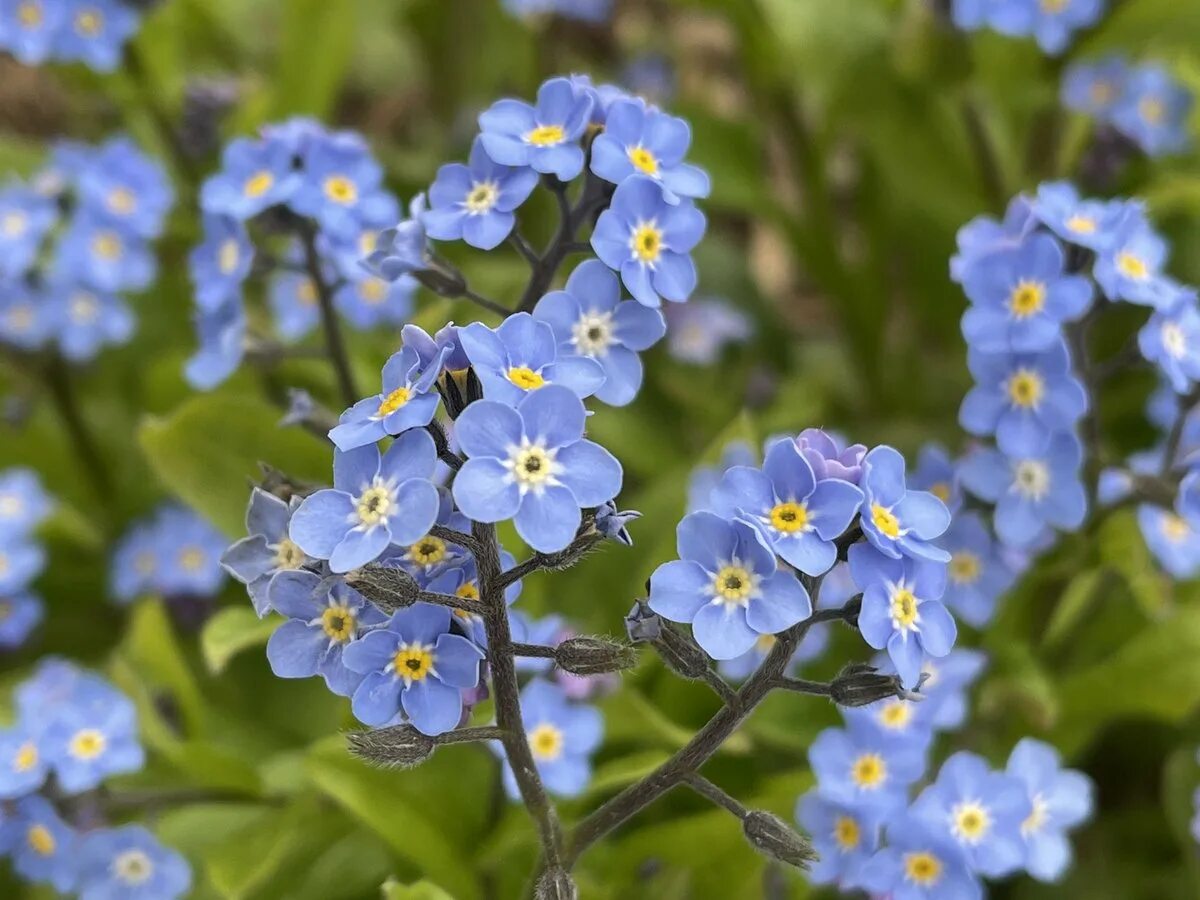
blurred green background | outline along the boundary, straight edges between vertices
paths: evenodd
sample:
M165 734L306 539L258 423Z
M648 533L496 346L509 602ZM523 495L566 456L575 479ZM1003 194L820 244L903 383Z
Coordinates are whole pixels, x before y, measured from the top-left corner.
M179 164L165 135L195 77L234 78L240 99L226 125L230 136L295 113L363 131L388 172L389 186L405 199L429 184L439 163L464 157L478 112L499 95L530 97L547 75L582 71L607 82L647 52L670 60L676 92L664 104L694 126L692 158L711 172L710 231L698 252L702 294L725 296L755 319L756 338L705 369L673 361L661 346L646 355L647 384L631 408L601 410L588 427L626 466L625 506L643 511L631 550L613 546L566 574L528 578L521 605L534 613L563 612L585 632L614 633L654 565L670 556L689 469L716 457L726 441L822 424L868 444L890 442L910 453L931 439L962 449L955 413L969 382L957 323L965 302L946 274L957 227L1049 177L1071 176L1089 144L1091 124L1060 111L1057 96L1064 63L1109 52L1166 62L1180 79L1200 90L1200 4L1192 0L1115 0L1106 18L1055 62L1029 42L951 32L925 0L762 0L621 2L609 27L518 21L487 0L168 0L149 15L130 52L137 65L103 77L78 67L31 69L0 59L0 169L31 173L54 137L96 140L125 129L173 168L179 195L154 288L136 299L138 337L73 375L84 415L115 475L116 501L100 503L36 374L9 365L0 377L11 415L0 428L0 465L32 464L62 504L46 530L52 565L38 584L50 604L49 620L26 649L0 661L5 686L21 678L42 654L66 654L103 669L137 699L153 763L130 784L196 793L197 801L149 809L142 817L195 864L198 898L374 898L385 878L430 884L394 897L467 900L520 896L535 850L525 813L496 794L496 761L480 748L449 747L413 773L374 772L347 757L338 732L354 725L347 705L317 682L274 679L261 652L271 624L256 621L242 591L231 584L202 629L151 601L123 611L106 598L107 553L126 525L168 495L189 502L235 538L259 459L306 480L328 478L329 450L301 430L275 428L279 414L251 366L207 396L187 389L180 370L193 345L185 254L199 236L193 193L216 159ZM1184 898L1200 896L1200 858L1188 831L1200 739L1200 592L1157 573L1130 518L1117 514L1069 538L1026 577L985 633L961 636L991 655L966 728L937 749L970 748L999 763L1022 734L1050 740L1098 782L1100 814L1076 836L1077 864L1063 885L1045 888L1025 879L994 886L993 897ZM654 806L584 858L578 875L584 898L794 898L820 895L791 873L767 870L731 817L679 792ZM608 732L589 794L562 807L569 821L664 760L715 710L707 689L679 682L648 657L603 704ZM818 699L773 696L705 772L745 802L790 817L796 796L810 784L805 748L838 715ZM1174 244L1172 275L1200 281L1200 168L1192 155L1131 163L1113 189L1142 196ZM1153 440L1140 411L1153 379L1133 371L1110 386L1102 410L1108 451L1123 454ZM504 300L521 289L525 263L504 251L455 255L475 285ZM334 405L332 376L321 361L289 362L275 372L275 384L303 386ZM370 383L399 336L378 332L351 342L360 383ZM477 315L423 294L417 321L429 327ZM847 631L827 653L824 676L868 649ZM1112 353L1139 323L1134 314L1104 324L1096 346ZM1 875L0 896L38 896ZM553 217L533 214L529 232L549 231Z

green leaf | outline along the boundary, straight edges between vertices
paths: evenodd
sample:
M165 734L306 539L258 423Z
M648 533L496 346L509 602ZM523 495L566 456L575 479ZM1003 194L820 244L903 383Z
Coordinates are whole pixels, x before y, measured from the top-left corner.
M259 461L265 461L295 478L311 480L328 478L331 462L330 449L301 430L279 427L280 410L253 397L217 393L190 398L167 418L148 418L139 429L139 441L147 460L165 487L201 513L230 536L243 534L245 510L249 495L249 485L260 477Z
M269 810L256 817L248 826L229 835L223 840L209 848L205 855L207 873L214 887L228 900L240 900L254 896L259 889L270 883L273 877L290 857L301 852L324 837L322 831L329 828L328 817L321 815L315 806L310 802L291 806L282 810Z
M1043 648L1052 648L1056 646L1071 633L1072 629L1088 611L1097 595L1105 574L1102 569L1092 569L1078 574L1071 579L1058 602L1042 636Z
M648 775L669 758L669 754L662 751L649 750L606 762L598 766L588 786L588 793L604 793L624 787Z
M429 881L423 881L408 885L403 885L389 879L382 887L382 894L383 900L456 900L453 896Z
M163 604L156 599L150 598L138 604L133 610L123 648L120 652L140 675L142 680L168 691L180 707L191 734L196 737L203 732L204 702L198 686L186 661Z
M281 621L276 617L262 619L249 607L226 607L219 611L206 622L200 636L200 645L209 672L219 674L233 657L244 650L264 645Z
M289 0L284 5L273 108L275 117L303 114L324 118L329 114L345 79L352 57L358 14L358 3L348 2L331 3L326 0Z

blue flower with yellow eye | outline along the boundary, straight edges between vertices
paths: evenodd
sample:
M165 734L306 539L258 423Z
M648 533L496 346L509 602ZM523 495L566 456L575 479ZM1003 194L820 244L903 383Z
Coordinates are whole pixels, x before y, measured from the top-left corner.
M247 220L269 208L289 201L301 183L303 177L295 170L293 148L284 140L266 138L259 140L240 138L231 142L223 153L221 170L205 181L200 194L200 205L204 214L225 215L241 221Z
M45 567L46 553L42 546L24 535L16 534L0 538L0 597L16 593L26 588L31 581L38 576Z
M305 145L301 161L303 177L289 200L290 207L298 213L315 219L323 232L350 238L359 238L361 220L377 220L381 214L393 212L395 200L382 189L383 172L362 139L353 133L315 134Z
M1193 96L1187 87L1175 80L1163 66L1151 64L1136 67L1126 77L1120 97L1112 111L1112 120L1116 127L1137 143L1149 156L1156 156L1177 152L1185 149L1189 141L1187 124L1194 102Z
M471 559L463 547L428 533L410 544L393 546L383 560L384 564L399 565L415 577L423 584L443 570L464 565ZM468 534L471 529L470 521L455 509L449 489L438 487L439 505L435 525ZM507 553L502 553L506 558L512 559Z
M497 164L487 154L481 138L477 137L471 148L468 164L447 164L439 168L436 179L429 190L430 208L424 213L423 222L429 236L437 240L463 240L471 246L485 250L492 250L507 238L515 223L514 211L527 199L538 182L537 171L523 167L513 167Z
M848 728L827 728L819 734L809 748L808 759L821 795L836 803L873 815L887 816L904 807L909 787L923 775L926 762L926 748L924 744L896 739L885 735L878 729L865 727L858 723L848 723Z
M0 851L10 856L14 871L24 879L35 884L49 884L58 892L65 893L73 889L76 883L76 871L78 836L74 830L64 822L50 802L39 795L31 795L17 801L11 816L0 825Z
M591 238L591 244L597 255L606 265L620 273L623 282L634 299L646 306L659 307L664 299L673 302L686 301L696 287L697 277L695 265L689 254L703 236L706 226L705 216L689 201L667 202L660 184L648 176L635 175L627 178L617 187L609 207L600 214Z
M0 49L5 49L23 64L35 66L45 62L54 52L59 33L67 11L65 3L60 0L23 0L23 2L6 2L0 5Z
M47 302L52 311L50 315L57 327L56 339L63 356L73 362L83 362L93 359L104 346L125 344L131 338L135 327L135 319L128 305L118 296L103 292L95 292L85 288L66 284L48 285Z
M950 277L957 283L964 284L973 276L975 268L983 261L998 252L1017 249L1036 226L1029 198L1021 194L1011 199L1002 222L987 216L978 216L960 228L956 235L957 253L950 259Z
M9 536L27 534L44 521L51 512L52 504L50 496L45 492L38 474L32 469L21 467L12 467L0 471L0 541Z
M403 325L412 315L417 281L409 276L402 276L391 282L360 271L356 279L343 283L334 293L334 306L354 327L365 330L382 324Z
M954 461L940 444L930 443L922 446L918 454L917 465L910 478L909 483L913 488L931 493L944 503L953 516L961 506L962 498Z
M947 585L943 600L960 619L977 628L983 628L993 617L998 599L1012 584L1016 575L1000 554L983 520L974 512L960 512L954 517L950 526L937 543L951 555L947 568Z
M538 90L536 106L514 99L500 99L479 116L480 140L488 156L497 164L512 167L529 167L538 172L555 175L561 181L568 181L580 174L584 164L584 153L579 141L589 122L593 101L587 92L577 90L567 78L556 77L544 82Z
M1200 531L1178 512L1149 504L1141 504L1137 510L1138 526L1149 550L1164 570L1177 579L1182 580L1190 579L1200 573Z
M603 739L604 721L600 711L590 706L570 702L561 687L535 678L521 692L521 714L524 728L539 776L549 792L562 797L573 797L583 793L591 777L591 757ZM510 799L518 799L521 795L506 759L503 774L506 791Z
M93 69L102 72L113 72L120 64L125 43L138 29L140 18L138 12L131 4L117 0L69 0L64 18L55 39L54 55L62 60L83 62Z
M918 714L924 726L936 731L953 731L961 727L966 721L969 708L968 690L983 672L987 659L983 653L971 649L957 648L941 659L926 658L922 665L923 680L920 689L920 709ZM895 674L895 668L888 656L882 652L872 659L872 665L885 674Z
M333 572L344 573L377 559L391 543L410 544L427 533L436 520L440 496L430 480L437 459L433 439L423 430L411 430L398 437L382 456L376 446L368 445L345 452L334 450L334 488L321 490L305 498L292 517L288 535L308 556L328 561Z
M1059 55L1067 48L1075 32L1095 24L1105 10L1105 0L1025 0L1032 11L1031 31L1040 48L1048 54Z
M270 607L288 618L272 633L267 645L267 658L275 675L282 678L306 678L320 674L333 694L351 697L363 679L362 675L347 668L344 662L345 651L372 628L385 622L387 617L344 583L326 580L307 570L287 570L272 579L269 590Z
M77 214L68 226L56 248L52 272L57 279L89 286L104 292L139 291L149 287L157 271L156 259L144 240L134 234L125 232L111 222L95 215L84 209Z
M661 185L667 202L677 202L679 198L704 198L710 193L710 182L706 171L683 161L690 143L691 133L687 122L649 106L639 98L617 100L608 109L604 130L597 135L592 146L591 171L608 182L619 185L627 178L636 174L650 177Z
M946 562L946 554L930 542L943 534L950 522L950 515L945 505L934 495L926 491L907 490L904 459L894 448L879 445L863 457L863 472L860 484L864 493L860 522L866 539L884 555L897 559L903 556L940 562Z
M980 882L967 866L955 844L906 812L887 824L885 846L874 855L861 870L855 883L876 895L896 900L982 900L984 893Z
M225 304L210 313L198 311L195 320L200 346L185 364L185 377L190 385L199 390L209 390L226 380L238 367L245 352L246 322L244 308L239 300Z
M579 398L591 396L605 383L604 369L595 359L572 355L560 356L554 328L525 312L507 317L494 331L481 323L473 323L458 329L459 340L483 387L485 398L514 406L524 398L551 385L566 387Z
M363 399L342 413L338 425L329 432L329 438L339 449L345 451L376 442L389 435L397 435L411 428L423 427L431 422L439 403L439 396L434 387L441 370L444 353L424 364L415 347L405 346L388 360L382 371L382 389L379 394Z
M1033 204L1033 211L1038 220L1065 241L1096 251L1101 251L1110 245L1127 208L1126 201L1105 201L1081 198L1075 187L1067 181L1043 183L1039 186Z
M863 868L878 848L880 832L879 817L862 811L853 806L835 802L825 797L817 790L811 790L797 800L795 816L797 822L810 837L819 857L807 873L807 878L815 885L833 884L843 891L857 887Z
M126 138L117 138L107 142L96 150L78 178L79 203L86 209L98 217L112 222L122 230L146 239L155 238L161 234L165 218L173 202L173 191L167 175L157 163L140 151L132 141ZM114 1L113 6L124 6Z
M1185 394L1200 377L1200 311L1195 290L1181 288L1174 305L1156 311L1138 333L1138 346L1144 358L1156 364L1176 393Z
M356 211L356 218L348 232L329 233L325 231L318 235L318 247L335 268L342 278L350 280L361 279L364 271L364 260L377 250L382 234L401 219L400 205L392 195L381 191L367 204Z
M41 737L37 730L19 721L15 726L0 732L0 800L14 800L40 789L48 776L49 766L40 745Z
M79 841L77 861L79 899L86 900L174 900L187 894L191 888L191 872L187 862L179 853L161 844L149 831L138 825L127 825L117 828L101 829L88 833Z
M0 278L15 279L24 275L35 263L44 238L58 219L58 211L52 200L14 180L10 180L0 191Z
M356 717L365 724L378 727L400 720L410 721L415 728L428 735L438 735L459 726L463 711L463 691L478 686L480 664L484 654L472 641L451 632L451 611L444 607L420 603L394 614L387 625L371 632L349 646L343 654L344 664L351 670L365 676L352 698L352 708Z
M298 570L310 562L309 558L287 535L291 517L300 502L299 497L287 502L255 486L252 492L246 515L247 535L224 551L220 559L222 567L237 580L246 585L256 611L261 618L269 608L268 592L270 583L278 572Z
M712 495L714 512L725 518L739 518L759 529L769 545L784 561L811 576L823 575L836 561L837 553L834 541L844 533L859 512L864 492L848 482L832 479L817 482L811 466L791 440L776 442L768 451L761 470L748 467L735 467L727 471Z
M697 643L715 660L734 659L751 649L761 634L776 634L809 617L813 611L809 595L794 574L778 567L773 551L757 528L741 520L728 521L706 511L687 515L677 528L678 559L659 566L650 578L649 606L668 620L690 624Z
M155 519L160 555L160 563L154 578L156 590L165 596L214 596L224 582L225 575L219 561L227 545L224 535L191 510L176 506L166 506L159 511Z
M1081 62L1070 65L1065 72L1061 93L1062 102L1067 109L1092 115L1103 121L1107 121L1123 90L1129 69L1127 62L1119 56L1110 56L1094 62Z
M626 405L636 396L642 381L642 363L637 353L648 349L663 336L666 326L661 312L631 301L621 302L619 277L599 261L592 259L581 263L571 274L563 290L550 292L541 298L533 312L534 318L550 324L562 356L577 355L593 359L602 367L605 381L596 392L598 399L615 406Z
M1054 433L1070 429L1081 419L1088 407L1087 393L1073 374L1070 355L1065 341L1061 338L1039 353L1012 353L990 354L971 349L968 354L968 366L976 383L964 399L960 409L959 422L966 431L979 436L995 435L1000 450L1011 457L1041 453Z
M129 699L113 695L114 691L106 684L95 690L85 681L47 728L40 744L47 757L59 786L65 793L74 794L93 789L111 775L133 772L143 768L145 754L138 739L136 712Z
M1092 814L1094 807L1094 784L1083 772L1063 769L1058 752L1051 745L1025 737L1014 748L1007 763L1006 774L1024 786L1032 811L1019 827L1025 846L1024 868L1036 879L1046 882L1058 881L1071 863L1071 847L1065 832L1084 823Z
M714 511L712 494L726 472L736 466L756 466L757 456L754 448L744 441L736 440L728 443L722 448L720 460L714 465L696 467L690 474L688 483L686 512Z
M679 361L695 365L711 365L719 360L727 345L747 342L754 330L751 319L735 306L719 298L699 298L684 304L670 304L664 310L668 328L667 349L670 355Z
M971 266L962 283L972 305L962 317L962 333L970 345L984 352L1034 352L1046 349L1058 339L1064 322L1078 318L1086 311L1092 300L1092 284L1086 277L1066 274L1064 253L1057 240L1048 234L1038 233L1028 238L1018 247L994 252Z
M310 333L320 322L320 309L318 303L317 288L309 274L297 271L277 271L270 276L267 289L267 300L272 312L276 331L285 341L296 341Z
M203 224L204 240L192 250L189 256L189 271L194 288L195 303L202 311L211 312L230 302L235 302L240 296L241 286L250 273L256 253L242 222L230 215L204 215Z
M1129 204L1111 243L1097 258L1093 271L1096 281L1110 300L1125 300L1132 303L1160 308L1172 304L1178 292L1162 278L1162 270L1168 256L1168 243L1151 227L1140 204Z

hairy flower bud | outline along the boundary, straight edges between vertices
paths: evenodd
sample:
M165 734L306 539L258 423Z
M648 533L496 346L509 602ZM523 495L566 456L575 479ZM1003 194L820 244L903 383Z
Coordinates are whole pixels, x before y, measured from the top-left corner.
M422 763L432 755L436 747L435 739L422 733L409 724L404 724L385 728L354 732L347 735L350 753L372 764L385 767L411 768Z
M258 465L263 477L258 485L262 490L275 496L285 501L289 501L294 496L305 496L317 489L314 485L298 481L281 471L260 460Z
M610 639L595 637L574 637L561 642L555 649L554 659L559 668L574 675L587 676L609 673L631 668L636 665L637 655L632 647Z
M569 873L560 868L551 868L546 871L538 881L535 891L535 900L578 900L578 891Z
M625 618L626 631L629 638L633 643L656 641L660 636L663 625L659 616L651 610L645 600L638 600L630 612Z
M685 635L668 624L662 623L659 640L654 641L654 647L668 668L681 677L689 679L699 679L705 677L710 668L710 658L694 641L690 636Z
M848 707L861 707L887 698L921 699L904 689L898 676L879 673L875 667L858 663L845 666L832 682L830 692L831 699L838 705Z
M769 812L758 810L748 812L743 820L743 828L746 838L754 848L768 857L803 870L816 860L817 856L809 840L789 826L784 820Z
M412 605L416 600L420 590L419 586L410 574L402 569L371 564L347 574L346 579L347 583L382 611L389 614Z

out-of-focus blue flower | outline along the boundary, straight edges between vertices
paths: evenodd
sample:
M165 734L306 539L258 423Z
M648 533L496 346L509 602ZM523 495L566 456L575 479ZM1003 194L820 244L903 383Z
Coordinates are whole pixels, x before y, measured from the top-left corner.
M1081 524L1086 514L1087 498L1080 477L1082 449L1078 439L1070 433L1060 433L1053 437L1042 453L1018 458L1008 458L996 450L980 448L968 454L959 467L964 488L984 500L996 505L995 524L997 534L1004 543L1020 548L1032 544L1047 525L1062 530L1072 530Z
M983 900L983 888L968 868L956 846L935 830L925 826L909 813L888 822L885 846L868 861L857 880L859 884L875 894L897 900Z
M67 285L52 285L45 302L51 307L50 317L57 327L57 341L64 357L73 362L83 362L93 359L105 345L123 345L129 340L135 327L135 319L129 307L121 298L109 293L97 293L85 288Z
M0 597L0 647L12 649L23 645L32 631L41 623L45 616L45 605L40 597L27 591L19 591L5 597Z
M278 572L298 570L311 560L287 535L291 516L300 503L299 497L287 502L255 486L252 492L246 515L247 536L234 543L221 556L221 564L228 573L246 586L256 611L261 618L268 610L268 587Z
M574 19L595 24L603 23L611 17L612 0L503 0L503 7L512 14L518 16L557 15L567 19Z
M464 690L473 688L479 683L479 664L484 654L472 641L451 632L451 612L444 607L418 604L395 614L385 627L374 630L349 646L342 655L346 667L365 676L352 698L353 711L360 721L377 727L405 718L424 734L437 735L455 728L462 718Z
M268 284L267 297L277 332L285 341L296 341L308 334L318 325L320 318L316 285L308 274L295 271L278 271L271 276Z
M944 503L953 516L962 505L962 497L954 462L941 444L931 443L923 445L918 454L917 465L909 479L909 483L913 488L931 493Z
M568 79L559 77L546 81L538 90L536 106L514 99L501 99L479 116L480 140L488 156L497 164L513 167L529 167L538 172L554 175L562 181L568 181L580 174L584 163L584 153L579 140L588 124L593 101L587 92L577 90Z
M1069 182L1061 181L1040 184L1033 205L1033 214L1062 240L1096 251L1104 250L1115 238L1115 230L1126 212L1126 203L1119 201L1104 201L1081 198L1075 187Z
M719 660L718 669L722 675L739 682L750 676L766 658L777 642L776 635L760 635L750 650L740 656L727 660ZM825 624L817 623L807 628L786 667L790 671L818 658L824 653L829 643L830 633Z
M129 138L116 138L95 149L88 163L78 175L79 203L101 219L108 220L122 231L147 239L158 237L162 231L164 221L174 199L170 181L161 166L145 154ZM110 0L82 0L86 5L98 8L101 4L113 8L125 8L124 4Z
M383 324L401 325L407 322L413 311L413 299L418 284L411 276L402 276L390 282L369 274L364 277L360 277L353 281L343 283L334 294L334 307L355 327L364 330Z
M40 736L34 729L18 722L15 726L0 733L0 799L14 800L40 789L49 774L48 763L39 745Z
M190 510L180 507L166 506L157 513L155 526L158 531L158 545L161 556L155 579L158 591L167 596L211 596L217 593L225 576L219 560L227 544L225 537L209 523Z
M183 856L160 843L149 831L138 825L127 825L118 828L97 830L84 836L79 843L77 864L79 899L85 900L174 900L187 894L191 887L191 870Z
M937 543L951 555L947 568L948 580L943 600L959 618L976 628L981 628L989 622L994 614L998 598L1012 584L1015 575L998 552L990 533L980 516L974 512L959 512L946 532Z
M14 180L10 180L0 190L0 278L15 279L24 275L34 264L45 237L58 219L58 212L52 200Z
M385 281L393 281L406 274L428 268L430 257L428 241L423 222L427 199L423 193L412 198L409 207L409 217L394 227L385 230L377 236L374 250L362 262L363 267Z
M259 140L240 138L231 142L223 152L221 170L206 180L201 189L200 204L204 213L225 216L244 221L271 207L289 201L302 182L302 178L295 168L295 151L286 141L270 138Z
M471 246L485 250L492 250L508 237L515 223L514 211L526 200L537 184L538 173L526 167L514 168L494 163L485 150L481 138L477 137L472 145L467 165L454 163L441 166L429 191L430 208L422 218L429 237L438 240L463 240Z
M549 791L562 797L573 797L582 793L591 777L591 755L599 746L603 736L604 724L602 715L594 707L569 702L562 688L540 679L534 679L521 692L522 719L538 773ZM506 760L504 775L505 786L510 798L517 799L520 795L514 778Z
M662 313L631 301L621 302L619 281L616 275L600 261L592 259L582 263L572 272L563 290L550 292L541 298L533 312L534 318L550 324L561 356L577 355L592 358L602 367L605 379L595 396L610 405L621 406L631 402L641 386L643 369L637 353L648 349L662 337L666 328Z
M1165 282L1160 273L1168 255L1168 243L1152 229L1140 206L1131 204L1110 245L1098 256L1093 271L1095 279L1110 300L1125 300L1132 303L1160 308L1174 303L1178 292Z
M971 277L977 265L995 253L1017 249L1037 224L1029 199L1023 194L1019 194L1009 202L1004 214L1004 221L998 222L990 216L977 216L961 228L955 238L959 250L950 260L950 278L962 285Z
M456 422L455 434L468 459L453 481L453 497L460 510L473 521L497 522L513 518L518 534L533 550L552 552L568 547L582 522L581 509L595 507L617 496L623 479L621 464L604 448L582 437L586 413L581 401L566 388L552 385L530 392L515 409L494 401L482 400L470 404Z
M950 731L958 729L965 723L969 708L967 691L981 674L986 665L986 655L973 649L958 648L940 660L926 659L922 667L922 673L925 677L920 692L924 698L921 702L921 717L935 731ZM874 662L883 672L891 670L885 657L881 654Z
M605 372L600 363L590 357L574 355L560 356L554 330L551 325L526 313L518 313L507 318L494 331L481 323L473 323L458 329L459 338L488 399L515 406L525 397L554 384L562 385L581 398L593 395L605 382Z
M627 178L619 185L608 208L601 213L591 237L591 244L597 255L607 265L620 273L623 282L634 299L646 306L659 307L664 299L675 302L686 301L696 286L697 277L695 265L689 254L703 236L706 226L705 216L689 201L668 203L659 184L647 176L635 175Z
M98 691L93 691L85 682L64 709L60 711L39 742L52 768L59 787L66 793L71 794L93 789L111 775L138 771L144 764L144 751L138 739L136 714L132 702L118 695L106 684Z
M1073 38L1073 33L1096 23L1104 11L1106 0L1026 0L1033 11L1031 30L1039 46L1047 54L1058 55L1065 51Z
M1069 109L1092 115L1103 121L1108 119L1123 89L1129 68L1125 60L1116 55L1093 62L1079 62L1068 67L1064 76L1061 94L1063 105Z
M677 528L678 559L659 566L650 578L649 607L671 621L691 624L696 641L715 660L733 659L750 650L760 635L778 633L811 616L812 606L808 593L792 573L778 568L774 554L757 528L741 521L727 521L707 511L686 515Z
M151 284L157 270L156 261L145 241L135 235L125 233L85 209L80 211L67 227L56 248L53 271L56 278L90 286L101 291L112 292L145 290Z
M1200 380L1200 311L1197 307L1197 296L1194 290L1182 289L1175 305L1154 313L1138 334L1138 346L1143 356L1149 361L1155 363L1177 393L1185 394L1196 380Z
M753 466L757 464L757 456L755 450L746 442L739 440L729 442L723 447L719 461L714 466L699 466L694 469L689 477L687 507L686 512L713 511L712 494L726 472L735 466Z
M885 740L907 742L919 747L927 748L932 739L933 731L928 709L921 696L917 695L916 700L903 697L894 697L874 702L865 706L843 709L842 713L847 723L857 728L877 732Z
M23 590L45 567L46 555L41 545L34 542L24 535L11 535L0 541L0 596L7 596Z
M772 549L789 564L812 576L822 575L835 563L837 554L834 542L848 527L858 513L863 497L862 491L852 484L834 479L817 482L811 467L793 441L780 441L768 449L762 470L746 467L734 467L727 472L712 495L714 511L724 518L741 518L757 527Z
M241 286L250 272L254 258L254 248L241 221L234 217L223 215L205 215L203 222L204 241L192 250L189 256L189 271L194 287L195 302L202 311L213 312L227 302L234 302L240 295Z
M1139 66L1130 71L1125 79L1120 97L1112 111L1112 120L1118 128L1137 143L1148 155L1156 156L1177 152L1185 148L1188 142L1187 122L1193 105L1192 93L1160 65L1151 64Z
M1141 504L1137 510L1138 525L1147 546L1161 566L1176 579L1189 579L1200 573L1200 531L1193 527L1188 520L1174 511L1148 504Z
M666 103L674 96L676 87L675 71L670 60L660 53L645 53L630 59L621 71L620 80L629 91L642 97L649 102L660 105Z
M1083 314L1092 301L1092 287L1088 278L1064 274L1064 254L1057 240L1048 234L1039 233L1030 237L1018 247L993 253L973 266L964 279L963 286L972 305L962 317L962 332L969 344L983 352L1034 352L1046 349L1059 338L1062 324Z
M811 838L818 858L806 875L813 884L833 884L844 890L855 888L865 865L879 847L879 822L876 816L866 814L852 806L833 802L814 790L807 793L798 800L795 813L796 820Z
M374 220L380 213L393 211L395 203L381 188L383 172L361 137L348 132L314 134L306 143L301 160L303 177L288 203L297 213L315 219L324 233L358 238L361 230L359 224L363 219Z
M30 795L17 801L13 815L0 825L0 850L10 856L14 871L24 879L36 884L48 884L61 894L71 890L76 884L76 859L78 836L62 819L49 801L38 795Z
M861 444L854 444L843 447L843 440L819 428L805 428L795 439L796 446L812 467L817 480L838 479L858 485L862 474L862 465L867 453L867 448Z
M54 54L59 59L81 61L97 71L110 72L116 69L120 63L124 44L137 30L140 19L138 12L131 4L117 0L68 0L62 22L55 37Z
M1038 353L983 353L972 348L968 354L968 367L976 383L960 407L959 422L966 431L979 436L995 435L999 448L1009 456L1033 455L1043 451L1053 434L1071 429L1083 417L1088 405L1087 393L1073 374L1070 355L1065 340L1060 338Z
M109 575L109 588L115 599L123 603L128 603L143 595L153 591L157 574L161 565L157 531L151 523L135 524L122 537L113 553Z
M199 311L195 319L200 345L195 354L189 358L185 366L185 376L190 385L199 390L210 390L228 378L240 363L245 350L246 324L245 312L240 302L230 302L210 313Z
M8 1L0 5L0 48L5 49L23 64L35 66L44 62L54 53L56 41L66 15L66 4L52 0L31 0L27 2Z
M864 534L870 543L886 556L897 558L904 556L946 563L948 556L930 542L942 535L950 523L950 515L944 504L930 492L907 490L904 458L894 449L885 445L873 449L863 458L863 473L860 483L864 493L861 521Z
M1030 738L1024 738L1017 744L1009 758L1006 771L1008 775L1023 784L1032 810L1019 827L1026 851L1024 867L1036 879L1049 882L1058 881L1071 863L1071 848L1066 832L1087 820L1092 813L1094 788L1090 779L1081 772L1063 769L1058 752L1052 746Z
M834 802L874 815L891 815L905 806L908 788L922 776L925 766L925 745L888 738L877 729L862 727L852 723L848 729L830 728L820 733L809 748L809 763L816 777L820 794Z
M672 357L684 362L699 365L710 365L717 361L726 346L732 343L745 343L753 333L753 326L749 317L731 304L721 299L695 299L685 304L669 304L665 310L668 328L667 348Z
M292 516L288 535L308 556L329 561L331 570L341 573L355 569L379 557L392 542L408 545L427 533L436 520L439 504L438 492L430 480L437 457L433 440L424 430L414 430L399 436L382 456L376 446L368 445L345 452L334 450L334 488L321 490L306 498Z
M415 347L405 346L388 360L382 371L382 389L379 394L360 401L345 411L339 419L339 424L329 432L329 438L340 449L344 451L374 443L389 435L397 435L411 428L423 427L431 422L439 402L439 396L434 389L434 382L441 372L444 352L431 361L422 361Z
M660 183L667 201L673 203L680 198L702 198L708 196L710 189L709 177L701 168L683 162L691 140L690 128L685 120L670 116L637 98L618 100L607 111L604 130L597 135L592 145L591 172L618 186L627 178L636 174L647 176Z
M0 540L10 536L27 534L44 521L51 512L52 500L43 488L38 474L32 469L21 467L0 470Z

